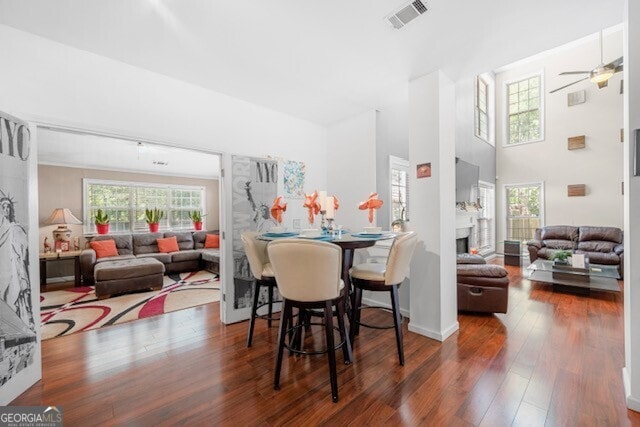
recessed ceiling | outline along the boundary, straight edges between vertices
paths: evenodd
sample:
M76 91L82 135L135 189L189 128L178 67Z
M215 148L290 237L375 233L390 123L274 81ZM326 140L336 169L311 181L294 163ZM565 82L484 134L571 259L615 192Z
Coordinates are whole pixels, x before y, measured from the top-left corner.
M43 128L38 128L38 163L45 164L72 167L165 175L196 178L204 178L217 179L220 175L220 160L218 155L171 147L95 135L62 131Z
M367 110L380 109L403 94L407 81L440 68L454 80L521 59L622 22L624 0L538 0L502 0L481 2L474 0L425 0L428 11L399 31L391 28L383 18L406 2L394 0L327 0L323 1L275 0L250 2L199 0L0 0L0 22L56 41L318 123L327 124Z

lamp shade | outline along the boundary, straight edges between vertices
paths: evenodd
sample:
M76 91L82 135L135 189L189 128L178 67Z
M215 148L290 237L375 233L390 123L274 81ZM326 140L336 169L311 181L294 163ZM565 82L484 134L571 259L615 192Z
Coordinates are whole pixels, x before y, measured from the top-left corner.
M68 208L56 208L45 222L45 223L49 225L64 224L72 224L79 225L83 223L74 216Z

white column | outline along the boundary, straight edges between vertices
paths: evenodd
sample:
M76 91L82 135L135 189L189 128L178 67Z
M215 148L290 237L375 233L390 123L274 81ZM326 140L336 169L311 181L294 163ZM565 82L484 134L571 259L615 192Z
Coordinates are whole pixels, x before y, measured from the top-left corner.
M640 4L635 0L625 0L624 81L624 118L625 122L624 178L624 312L625 346L625 366L623 373L627 404L630 409L640 412L640 290L638 286L640 282L640 177L634 176L634 130L640 128Z
M453 82L439 70L411 81L409 88L409 156L411 171L410 175L411 227L418 235L418 244L411 264L410 313L409 330L442 342L459 328L457 320L455 230L455 90ZM416 179L416 165L431 162L432 177Z

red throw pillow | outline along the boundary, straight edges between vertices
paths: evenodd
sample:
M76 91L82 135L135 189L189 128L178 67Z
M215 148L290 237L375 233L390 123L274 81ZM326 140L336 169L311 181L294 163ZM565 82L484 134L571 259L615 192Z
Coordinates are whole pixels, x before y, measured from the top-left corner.
M96 252L96 258L99 259L99 258L117 256L119 255L116 247L115 240L109 239L110 240L105 240L91 241L90 244L91 248Z
M158 249L159 247L159 252L164 253L176 252L179 251L179 247L176 236L167 238L157 239Z
M211 234L206 234L205 245L204 243L204 248L219 248L220 246L220 240L219 235Z

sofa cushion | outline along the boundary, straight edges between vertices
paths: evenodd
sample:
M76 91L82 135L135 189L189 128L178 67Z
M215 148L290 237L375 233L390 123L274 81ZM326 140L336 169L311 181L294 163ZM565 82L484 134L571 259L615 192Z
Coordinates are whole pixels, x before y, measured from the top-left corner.
M555 252L556 252L560 249L555 249L543 247L542 249L538 250L537 254L539 258L547 259L551 259Z
M573 226L548 226L543 228L541 232L541 240L566 240L573 241L577 240L578 234L578 228Z
M574 242L569 240L564 240L550 239L548 240L543 240L543 245L548 248L553 249L571 250L575 248L575 244Z
M148 253L136 255L137 258L141 259L148 258L152 258L162 262L162 263L167 264L171 263L171 254L167 253L161 253L158 252L154 253Z
M200 249L202 250L198 250L202 255L202 260L205 261L219 261L220 255L220 250L218 249Z
M96 259L96 263L99 263L107 261L111 261L124 260L133 259L137 258L133 255L118 255L118 256L99 258L101 259Z
M101 258L118 256L119 254L116 247L115 241L112 238L107 240L99 240L91 241L90 244L91 248L96 252L96 258L99 259Z
M196 250L183 250L179 251L170 253L172 262L177 262L197 260L201 259L201 253Z
M159 251L157 243L157 238L163 238L163 233L142 233L138 234L132 234L133 248L133 252L135 255L153 253L158 253Z
M220 246L220 236L216 234L207 234L206 237L205 241L204 248L209 249L219 248Z
M128 255L133 254L133 250L132 237L129 233L124 235L101 235L95 236L91 238L91 242L95 241L114 240L119 255Z
M180 250L177 240L176 236L172 236L174 237L169 237L157 239L158 251L161 253L167 253L176 252Z
M579 241L577 249L587 252L600 252L605 253L614 252L614 249L617 245L617 243L609 241L604 241L593 240L589 241Z
M164 235L165 238L176 237L177 242L180 250L185 250L194 249L194 244L193 233L189 231L185 232L165 232Z
M623 243L623 234L621 229L614 227L597 227L583 226L579 228L579 242L594 240L603 241L609 241L617 243Z
M584 254L589 260L591 264L618 265L619 265L621 260L619 256L613 252L608 253L596 252L588 252L580 250L576 250L575 253L580 254Z
M96 264L94 271L95 279L100 282L112 280L117 280L143 277L155 274L164 274L165 268L163 264L153 259L144 259L134 258L127 260L119 260L107 262L103 262Z
M457 264L486 264L486 263L485 259L481 256L476 254L472 254L462 253L461 254L457 254Z

